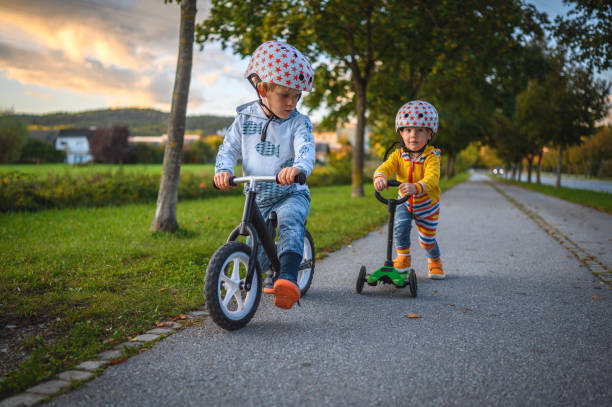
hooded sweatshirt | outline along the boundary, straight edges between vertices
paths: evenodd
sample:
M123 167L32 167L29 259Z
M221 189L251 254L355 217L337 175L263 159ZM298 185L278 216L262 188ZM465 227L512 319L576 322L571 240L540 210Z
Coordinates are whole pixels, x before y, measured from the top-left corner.
M282 169L286 167L296 167L308 177L311 173L315 160L315 149L314 138L312 134L312 125L308 117L300 113L295 109L287 119L273 119L267 128L265 141L261 142L261 134L264 124L268 119L257 100L238 107L235 120L227 131L223 142L219 149L216 159L215 173L226 171L234 174L234 167L241 156L244 176L254 175L261 176L274 176ZM297 191L308 191L308 186L296 184L281 186L275 183L261 182L257 185L257 204L262 207L274 204L289 195Z

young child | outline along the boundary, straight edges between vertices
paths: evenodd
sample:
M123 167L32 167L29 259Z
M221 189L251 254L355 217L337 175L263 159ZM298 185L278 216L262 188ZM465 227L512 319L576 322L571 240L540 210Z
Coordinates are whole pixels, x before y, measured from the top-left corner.
M274 294L274 305L288 310L300 299L300 290L297 284L298 269L303 257L305 226L310 207L310 197L307 185L294 184L294 177L301 173L308 176L313 168L315 160L315 147L311 123L308 117L298 112L295 107L303 91L311 91L314 76L311 64L301 52L289 44L276 41L268 41L260 45L255 51L248 66L245 76L258 93L258 100L237 107L237 116L226 134L216 159L214 182L221 190L227 190L237 159L242 156L243 175L278 175L279 184L262 182L257 185L256 202L265 220L272 210L276 212L278 223L278 252L281 270L273 288L263 290ZM260 264L267 259L260 247Z
M397 180L402 183L399 188L399 196L411 195L406 203L397 208L394 227L394 240L396 244L398 257L394 260L394 267L402 273L411 267L410 240L411 223L413 218L417 227L420 245L427 251L429 279L444 279L440 251L435 237L438 223L440 191L439 187L440 165L440 151L429 144L438 130L438 115L434 106L427 102L418 100L408 102L401 107L396 115L395 128L402 148L392 153L387 160L376 169L374 175L374 187L378 191L388 188L387 179L396 172Z

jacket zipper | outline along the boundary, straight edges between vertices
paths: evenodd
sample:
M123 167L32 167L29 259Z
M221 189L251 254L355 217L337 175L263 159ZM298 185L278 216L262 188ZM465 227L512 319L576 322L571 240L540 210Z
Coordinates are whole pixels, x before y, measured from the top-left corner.
M409 181L412 185L413 181L414 161L413 162L411 158L410 159L411 164L410 166L409 177ZM412 214L413 212L413 201L414 195L411 195L409 199L409 209Z

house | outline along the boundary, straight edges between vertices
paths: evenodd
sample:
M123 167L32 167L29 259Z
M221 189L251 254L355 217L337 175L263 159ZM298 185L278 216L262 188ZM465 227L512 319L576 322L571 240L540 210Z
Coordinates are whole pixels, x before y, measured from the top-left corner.
M93 161L93 157L90 153L90 148L89 139L93 136L94 131L90 129L67 129L63 130L60 130L55 139L55 148L58 150L64 150L66 154L66 163L71 164L87 163Z
M323 163L327 161L325 157L330 151L336 151L342 149L342 140L347 140L353 147L356 137L356 123L350 122L349 123L339 124L334 131L323 132L313 131L313 135L315 140L316 150L316 156L317 162ZM367 155L369 152L369 130L366 126L364 137L364 151Z

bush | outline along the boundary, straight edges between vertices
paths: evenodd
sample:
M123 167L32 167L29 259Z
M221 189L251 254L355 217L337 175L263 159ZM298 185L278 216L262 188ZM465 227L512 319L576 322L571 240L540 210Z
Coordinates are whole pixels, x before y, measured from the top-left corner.
M43 163L60 163L65 161L65 151L61 150L56 150L54 146L41 140L33 139L29 139L21 150L21 154L19 160L20 163L34 163L38 164Z
M164 148L163 146L158 146L142 143L136 143L131 146L128 160L130 163L149 164L158 164L163 162Z
M150 202L155 202L158 194L160 179L159 175L142 175L128 174L121 171L113 173L101 173L82 175L51 175L44 179L37 178L32 174L26 174L18 172L12 172L2 175L0 182L0 211L35 211L44 209L86 206L90 207ZM219 194L209 183L201 182L205 177L187 172L180 176L178 196L180 200L187 199L200 199ZM234 194L242 191L234 190Z

